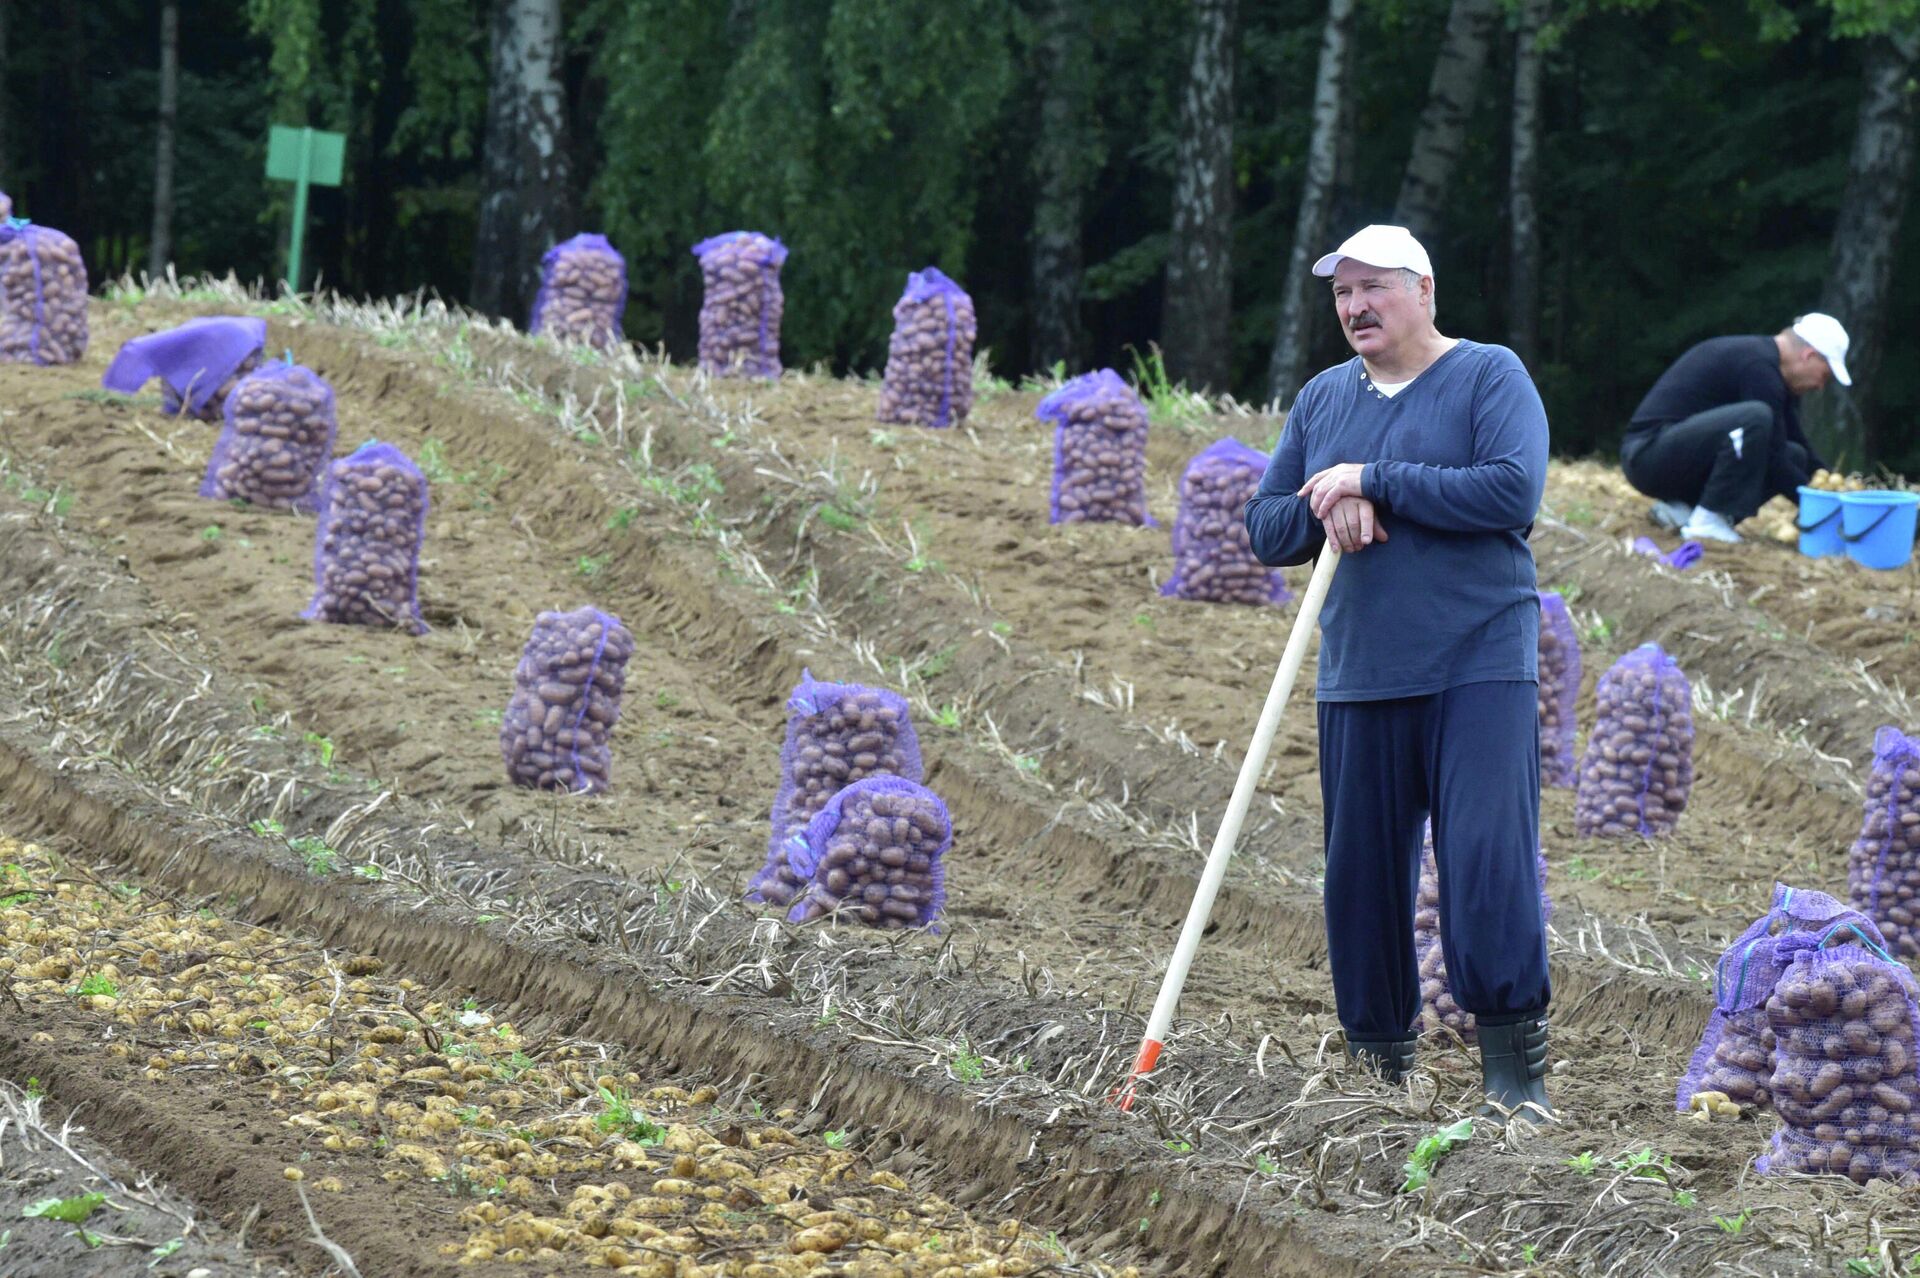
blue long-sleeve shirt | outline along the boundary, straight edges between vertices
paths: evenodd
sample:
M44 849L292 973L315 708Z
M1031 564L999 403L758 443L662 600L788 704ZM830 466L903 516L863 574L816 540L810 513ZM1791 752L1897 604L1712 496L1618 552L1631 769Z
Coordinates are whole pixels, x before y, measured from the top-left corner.
M1257 494L1247 503L1245 517L1253 553L1267 565L1296 565L1315 558L1326 538L1306 499L1294 495L1310 475L1340 463L1364 463L1362 486L1389 537L1343 559L1322 611L1317 694L1322 701L1362 701L1426 695L1466 684L1494 680L1536 681L1539 611L1535 563L1526 539L1545 488L1549 426L1537 391L1520 360L1505 347L1461 340L1391 399L1375 390L1358 356L1313 378L1299 393Z

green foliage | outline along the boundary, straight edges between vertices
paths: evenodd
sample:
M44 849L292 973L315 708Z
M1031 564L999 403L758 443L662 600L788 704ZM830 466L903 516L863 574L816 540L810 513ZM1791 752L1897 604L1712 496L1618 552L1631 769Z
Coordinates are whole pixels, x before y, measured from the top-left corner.
M106 1200L106 1194L97 1191L66 1198L51 1198L40 1200L22 1208L22 1217L45 1219L76 1225L84 1223Z
M111 978L101 973L93 973L85 977L72 992L76 996L85 997L98 996L117 997L118 993L117 986Z
M664 1142L667 1133L664 1127L651 1121L641 1112L635 1109L631 1097L624 1088L610 1088L603 1086L597 1090L604 1109L595 1118L595 1125L600 1130L644 1146L656 1146Z
M1404 1166L1405 1178L1400 1193L1417 1192L1427 1186L1438 1163L1456 1147L1470 1139L1473 1132L1473 1119L1464 1118L1419 1140Z

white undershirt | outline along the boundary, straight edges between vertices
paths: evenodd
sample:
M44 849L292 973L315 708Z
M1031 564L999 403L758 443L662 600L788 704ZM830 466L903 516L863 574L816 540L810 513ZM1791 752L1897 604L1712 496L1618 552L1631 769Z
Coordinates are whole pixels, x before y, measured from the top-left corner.
M1370 380L1371 387L1385 397L1391 399L1408 386L1414 379L1407 380L1395 383L1388 383L1375 380Z

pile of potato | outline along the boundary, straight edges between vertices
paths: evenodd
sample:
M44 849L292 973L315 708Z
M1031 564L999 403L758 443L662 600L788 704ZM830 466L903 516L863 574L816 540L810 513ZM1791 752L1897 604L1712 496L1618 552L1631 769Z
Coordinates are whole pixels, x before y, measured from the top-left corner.
M240 500L262 507L310 512L317 510L326 467L332 455L337 429L334 392L326 380L304 366L281 362L256 372L242 380L224 401L225 426L212 452L199 495L212 500Z
M1414 940L1422 998L1421 1031L1430 1032L1445 1027L1469 1042L1475 1041L1475 1019L1458 1005L1448 984L1440 926L1440 896L1436 858L1430 822L1425 835L1420 877L1417 891ZM1547 866L1543 848L1537 853L1536 866L1539 888L1539 900L1543 923L1552 917L1552 904L1547 888Z
M1820 947L1840 939L1798 933L1780 940L1780 949L1792 958L1765 1006L1776 1043L1770 1100L1783 1122L1758 1169L1763 1172L1838 1173L1862 1184L1873 1178L1904 1179L1920 1169L1920 1080L1915 1073L1915 981L1902 965L1879 956L1861 942Z
M907 288L893 309L894 322L877 419L900 424L945 427L966 419L973 403L972 360L977 331L975 308L969 295L936 267L910 274Z
M1055 424L1054 465L1051 502L1051 523L1114 522L1144 525L1153 523L1148 513L1145 481L1148 414L1131 388L1110 368L1074 378L1042 400L1035 415Z
M796 847L787 857L793 871L811 877L805 894L793 904L788 917L791 922L810 922L843 909L866 925L896 930L931 926L937 921L944 898L943 858L952 842L951 822L945 804L927 788L897 776L874 776L843 788L807 826L804 848Z
M1884 949L1884 939L1870 919L1827 894L1775 884L1771 908L1731 942L1715 968L1713 1014L1676 1092L1676 1110L1698 1112L1693 1099L1700 1094L1716 1094L1737 1106L1767 1108L1775 1062L1776 1039L1765 1008L1785 968L1780 939L1794 933L1823 933L1842 923Z
M1257 491L1269 459L1261 452L1231 437L1215 442L1192 459L1184 471L1180 491L1180 504L1172 535L1174 570L1160 591L1163 596L1196 601L1258 605L1286 603L1291 597L1280 571L1262 565L1252 553L1244 519L1245 502Z
M1692 749L1694 737L1690 685L1674 661L1656 644L1646 644L1624 655L1598 681L1596 721L1579 769L1575 816L1576 832L1584 837L1660 836L1670 833L1686 806L1693 778Z
M627 298L628 282L624 259L602 234L579 234L549 249L542 259L542 283L535 301L529 325L529 333L582 342L604 350L622 340L621 322Z
M790 855L806 848L808 823L844 788L873 776L890 775L919 783L924 769L907 702L896 692L854 684L816 682L807 670L788 701L789 716L781 759L781 777L772 812L772 827L766 862L749 885L748 900L786 906L812 881L812 869L790 863Z
M1857 473L1843 474L1820 469L1815 471L1806 486L1815 489L1831 492L1855 492L1864 491L1872 487L1863 476Z
M780 327L785 305L779 272L789 252L781 242L758 233L740 231L703 240L691 250L700 261L705 287L699 319L699 362L703 369L720 376L776 377L780 375Z
M1539 592L1541 611L1538 651L1538 675L1541 785L1570 788L1575 784L1577 708L1583 669L1580 643L1564 599L1558 592Z
M1920 954L1920 833L1920 743L1890 725L1876 732L1874 759L1865 795L1861 830L1848 855L1849 901L1881 927L1895 954L1910 960Z
M584 793L602 793L610 783L610 735L618 721L627 665L636 645L619 618L587 606L568 612L546 611L538 616L515 672L515 690L503 715L500 743L508 778L517 786Z
M424 536L428 504L427 482L412 461L392 445L370 441L347 457L332 463L327 474L319 516L315 560L315 595L302 617L331 623L403 628L425 634L417 597L418 555Z
M60 231L28 223L0 225L0 361L45 365L74 363L84 356L89 342L87 270L76 242Z

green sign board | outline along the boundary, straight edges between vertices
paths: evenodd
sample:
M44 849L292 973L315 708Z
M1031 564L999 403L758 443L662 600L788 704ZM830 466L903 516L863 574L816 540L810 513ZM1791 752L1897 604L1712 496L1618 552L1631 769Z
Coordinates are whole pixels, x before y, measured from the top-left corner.
M343 179L345 134L317 130L274 125L270 131L266 170L268 179L294 182L295 196L289 247L287 282L290 289L298 292L303 249L309 190L311 185L338 186Z

